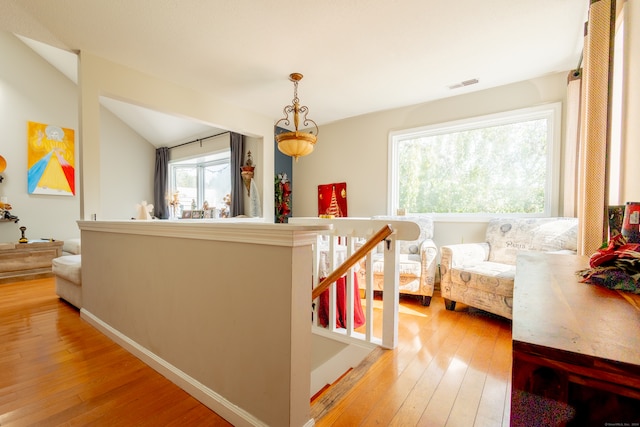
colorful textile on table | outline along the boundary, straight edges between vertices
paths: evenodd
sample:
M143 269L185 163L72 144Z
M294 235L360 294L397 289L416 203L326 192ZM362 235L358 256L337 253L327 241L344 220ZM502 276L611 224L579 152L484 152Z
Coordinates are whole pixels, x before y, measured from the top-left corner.
M620 234L613 237L609 242L607 246L600 249L590 257L590 268L579 271L575 273L582 278L582 282L594 284L606 287L610 289L627 291L636 294L640 294L640 244L629 244L623 236Z

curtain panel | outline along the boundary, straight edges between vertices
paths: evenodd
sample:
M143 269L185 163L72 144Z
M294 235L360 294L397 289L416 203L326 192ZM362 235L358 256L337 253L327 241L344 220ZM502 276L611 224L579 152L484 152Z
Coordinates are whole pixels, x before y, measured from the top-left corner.
M156 149L154 180L154 217L161 219L168 219L169 213L167 196L168 180L168 172L169 150L166 146Z
M584 54L581 100L578 189L578 215L579 221L578 244L578 254L589 255L596 251L607 239L607 217L605 213L608 187L607 158L609 143L609 119L610 81L612 73L612 45L615 16L615 0L597 0L591 2L588 22L585 29Z
M577 217L578 167L580 132L580 110L582 79L582 69L577 69L568 73L567 84L565 127L565 137L563 189L563 216L570 217Z
M241 167L244 163L244 148L245 144L243 135L231 132L230 137L230 150L231 154L230 158L231 176L231 196L230 217L234 217L240 215L244 215L244 196L243 191L244 185L241 174Z

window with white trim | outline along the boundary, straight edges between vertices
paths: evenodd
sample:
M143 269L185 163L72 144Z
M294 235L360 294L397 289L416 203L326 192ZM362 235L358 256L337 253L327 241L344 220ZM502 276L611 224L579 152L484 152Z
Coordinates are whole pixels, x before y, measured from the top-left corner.
M556 216L558 207L561 104L556 103L424 127L391 132L389 146L389 189L389 210L392 214L402 209L407 214L431 214L438 217L535 216Z
M179 211L190 210L193 202L197 209L202 209L205 200L211 208L222 208L224 204L224 196L231 193L230 155L230 151L226 150L221 152L203 157L173 161L169 163L169 183L171 194L177 191L180 205Z

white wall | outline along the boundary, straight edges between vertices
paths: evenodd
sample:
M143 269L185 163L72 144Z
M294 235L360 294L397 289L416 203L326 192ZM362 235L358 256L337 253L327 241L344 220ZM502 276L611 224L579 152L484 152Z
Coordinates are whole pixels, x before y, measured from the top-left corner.
M20 218L19 224L0 222L0 241L17 241L20 237L19 226L27 226L26 237L31 238L47 238L64 239L81 236L76 222L80 217L80 175L82 167L80 155L80 134L78 118L78 89L76 85L39 56L12 34L0 31L0 55L2 59L0 74L0 154L9 162L6 170L2 175L6 178L0 185L0 194L7 197L13 208L12 213ZM112 219L130 219L135 213L135 204L146 199L153 199L152 185L155 156L154 147L105 109L101 107L99 114L101 123L100 136L103 145L101 162L104 175L101 183L105 209L103 215ZM76 196L65 196L29 195L27 191L27 157L26 134L28 120L75 129L76 145L75 169L76 173Z
M100 219L128 219L137 217L136 206L143 201L153 204L154 200L153 189L155 162L155 147L105 108L101 106L101 125L100 129L101 143L101 168L103 176L101 183L101 191L104 202L102 214Z
M348 216L365 217L387 213L388 136L391 131L422 126L564 100L566 89L566 71L544 77L422 104L352 118L321 126L316 147L312 155L301 158L293 166L295 185L295 196L293 200L293 209L297 216L317 216L317 185L335 182L347 182ZM435 226L435 240L437 245L474 241L484 236L485 223L437 222Z
M0 195L6 196L13 208L11 212L20 218L19 224L6 222L0 223L0 242L17 241L20 237L20 226L27 226L26 237L31 238L49 238L62 239L81 235L75 222L79 217L79 196L61 196L29 195L27 189L27 122L31 121L75 129L76 143L76 159L78 159L78 144L77 93L75 85L27 47L18 39L10 33L0 32L0 55L2 63L0 67L0 153L7 161L7 169L2 173L4 180L0 185ZM78 194L78 172L76 168L76 194Z

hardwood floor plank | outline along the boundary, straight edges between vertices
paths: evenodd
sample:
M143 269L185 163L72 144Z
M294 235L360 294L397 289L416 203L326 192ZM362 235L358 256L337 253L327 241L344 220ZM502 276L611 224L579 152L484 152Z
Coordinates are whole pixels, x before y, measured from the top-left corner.
M457 348L446 356L448 363L444 374L417 425L434 426L445 426L468 368L468 365L472 357L479 338L477 334L479 330L480 326L471 321L467 326Z
M386 362L382 365L378 365L378 370L370 370L365 379L354 388L349 403L345 405L346 399L327 420L323 419L323 423L333 418L335 425L352 425L357 424L368 417L372 409L376 407L385 396L385 391L393 387L399 376L404 372L414 359L416 350L422 345L414 341L406 340L394 350L395 356L392 365ZM400 335L409 335L414 336L426 324L425 320L429 318L427 312L428 308L421 306L411 306L410 314L402 312L400 316Z
M458 321L442 321L442 329L422 328L417 335L418 339L412 342L421 344L414 347L415 355L412 368L405 370L399 377L391 393L387 395L378 403L365 422L382 425L411 425L420 417L437 384L442 375L443 371L436 361L437 350L446 345L449 338L454 344L457 336L452 333ZM428 378L427 384L421 383L424 378ZM424 385L433 386L425 388Z

